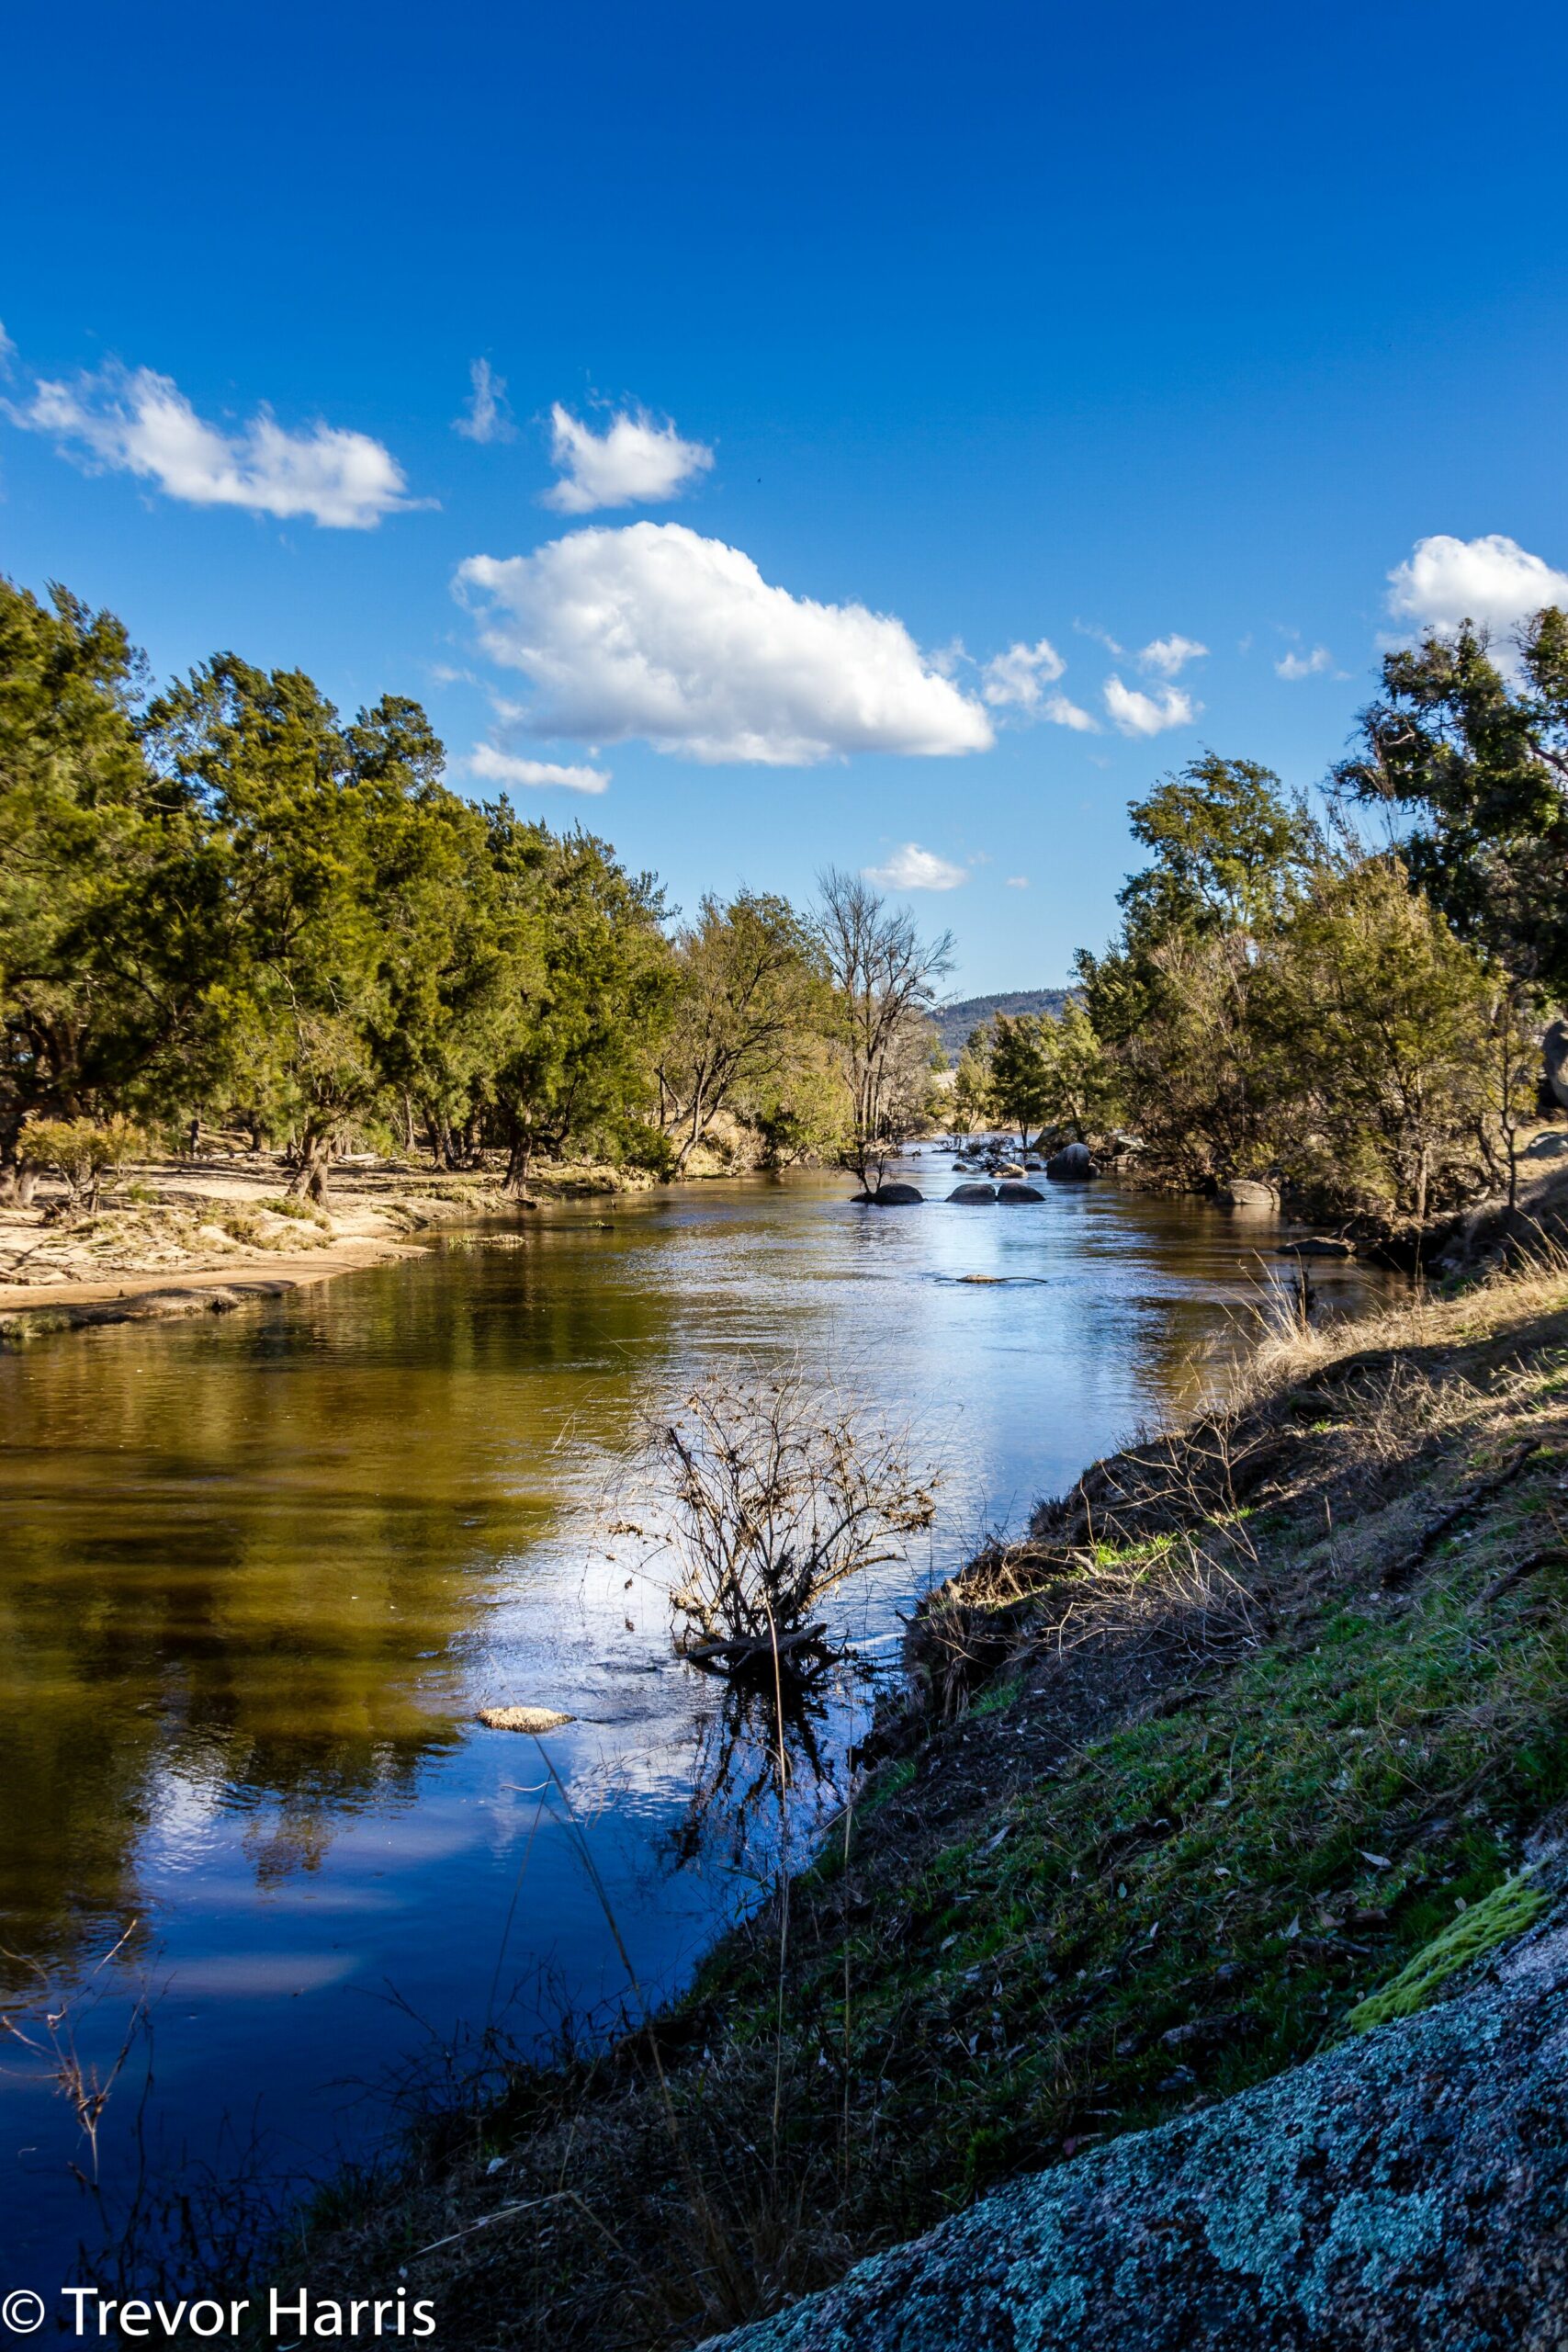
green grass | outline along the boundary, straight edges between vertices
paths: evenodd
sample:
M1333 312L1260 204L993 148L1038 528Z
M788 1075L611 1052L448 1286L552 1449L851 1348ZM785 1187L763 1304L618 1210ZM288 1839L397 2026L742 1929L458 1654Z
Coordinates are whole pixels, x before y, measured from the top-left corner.
M1079 1751L1062 1779L1030 1792L910 1874L878 1884L849 1931L849 2017L840 1936L825 1932L790 1993L796 2028L835 2052L848 2041L854 2075L879 2085L887 2192L905 2227L1012 2170L1271 2075L1367 2014L1372 1986L1461 1965L1490 1927L1510 1933L1534 1915L1533 1894L1510 1879L1521 1834L1568 1791L1568 1646L1556 1611L1548 1626L1517 1601L1481 1617L1472 1606L1486 1571L1454 1563L1416 1601L1339 1608L1315 1623L1307 1647L1273 1646L1182 1713L1127 1727ZM737 2042L760 2048L773 2032L777 1996L765 1968L709 1973ZM1563 1599L1559 1570L1536 1579L1535 1598Z

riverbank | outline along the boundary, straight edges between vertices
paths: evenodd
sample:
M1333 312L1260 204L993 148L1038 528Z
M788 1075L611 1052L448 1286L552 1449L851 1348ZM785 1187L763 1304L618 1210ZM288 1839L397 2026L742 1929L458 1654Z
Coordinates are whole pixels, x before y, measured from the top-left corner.
M1442 1992L1447 1967L1520 1924L1499 1892L1539 1849L1568 1790L1568 1275L1529 1272L1267 1350L1231 1406L1111 1456L936 1595L909 1630L905 1699L878 1722L858 1794L809 1870L720 1946L684 2003L606 2052L545 2070L510 2067L498 2096L433 2113L392 2167L323 2201L306 2228L311 2286L432 2293L451 2344L677 2346L766 2313L1021 2175L1074 2163L1129 2133L1196 2114L1306 2061L1380 2013ZM1449 1932L1473 1911L1469 1944Z
M228 1311L252 1299L273 1296L412 1254L423 1236L444 1227L520 1212L503 1197L497 1170L434 1175L394 1161L342 1163L334 1171L329 1208L321 1211L288 1195L288 1166L275 1155L254 1154L220 1160L149 1162L129 1171L123 1186L95 1213L65 1216L47 1186L29 1207L0 1206L0 1348L49 1333L110 1323ZM650 1180L638 1171L587 1161L544 1168L533 1186L536 1204L585 1199L646 1188Z

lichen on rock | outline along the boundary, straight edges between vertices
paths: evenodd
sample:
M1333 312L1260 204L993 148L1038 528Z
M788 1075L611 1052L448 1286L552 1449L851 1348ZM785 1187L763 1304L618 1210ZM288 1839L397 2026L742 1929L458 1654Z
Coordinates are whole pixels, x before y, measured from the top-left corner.
M1568 1904L1559 1894L1537 1926L1467 1989L1223 2103L1013 2184L914 2243L863 2263L835 2288L711 2344L710 2352L1181 2352L1199 2345L1208 2352L1482 2352L1505 2346L1554 2352L1568 2343Z

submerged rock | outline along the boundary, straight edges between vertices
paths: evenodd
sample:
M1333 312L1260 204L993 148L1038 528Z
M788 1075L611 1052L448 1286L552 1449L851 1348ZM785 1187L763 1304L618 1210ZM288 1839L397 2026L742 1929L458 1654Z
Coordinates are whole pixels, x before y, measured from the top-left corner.
M1560 1894L1544 1919L1454 2000L1376 2030L1230 2100L1015 2183L919 2240L860 2265L837 2287L709 2345L715 2352L1414 2352L1425 2346L1479 2352L1560 2352L1568 2338L1568 1905Z

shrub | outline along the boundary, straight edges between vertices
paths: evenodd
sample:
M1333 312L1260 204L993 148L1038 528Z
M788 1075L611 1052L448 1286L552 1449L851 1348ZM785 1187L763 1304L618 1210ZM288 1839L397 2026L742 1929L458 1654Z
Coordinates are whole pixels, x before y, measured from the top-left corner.
M89 1212L96 1212L107 1176L111 1188L125 1166L145 1147L141 1131L129 1119L117 1115L100 1123L89 1119L34 1121L23 1130L22 1146L25 1156L56 1171L66 1184L67 1206L73 1211L85 1196Z

